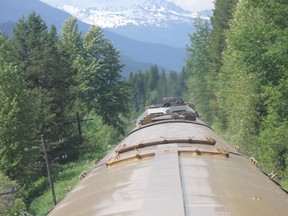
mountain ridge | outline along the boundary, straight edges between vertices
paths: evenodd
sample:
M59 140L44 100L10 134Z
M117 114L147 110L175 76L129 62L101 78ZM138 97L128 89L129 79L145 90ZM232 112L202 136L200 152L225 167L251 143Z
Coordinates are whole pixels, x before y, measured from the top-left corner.
M179 48L184 48L189 41L189 34L194 31L194 27L193 20L198 17L208 20L212 14L207 10L200 13L197 13L182 9L174 3L163 0L146 0L141 3L135 3L129 6L109 6L108 4L105 6L95 6L83 9L68 5L58 5L57 8L67 12L84 22L92 25L96 25L108 30L129 38L150 43L158 44L162 44Z
M70 5L58 5L57 8L69 13L83 21L92 25L97 25L103 28L116 28L120 26L133 25L139 26L140 25L167 27L167 21L169 22L173 21L191 22L192 19L197 17L199 14L188 11L181 8L175 5L174 3L163 0L147 0L142 4L135 4L129 7L125 6L108 6L110 5L96 7L96 6L83 9ZM201 18L207 18L209 17L203 16Z

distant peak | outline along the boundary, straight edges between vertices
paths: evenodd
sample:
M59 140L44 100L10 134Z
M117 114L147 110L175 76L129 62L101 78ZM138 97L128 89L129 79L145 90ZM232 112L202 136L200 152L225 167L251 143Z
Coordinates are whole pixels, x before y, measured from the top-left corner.
M164 8L168 10L181 12L185 12L186 11L182 8L176 5L175 3L166 1L167 0L145 0L143 4L141 4L141 6L147 8L147 9L151 9Z
M155 26L164 28L169 27L169 25L177 23L181 25L180 23L192 23L193 18L197 17L199 13L192 13L191 11L185 10L178 6L174 3L166 0L144 0L146 1L137 2L133 4L129 5L104 5L91 7L86 9L82 9L76 8L72 6L63 6L57 7L71 14L76 17L82 21L93 25L97 25L103 28L114 28L126 26L132 27L135 26Z

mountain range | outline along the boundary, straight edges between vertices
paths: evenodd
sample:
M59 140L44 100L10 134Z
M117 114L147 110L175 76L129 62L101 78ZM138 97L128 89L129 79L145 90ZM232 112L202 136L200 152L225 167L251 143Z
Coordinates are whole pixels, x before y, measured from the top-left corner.
M143 2L136 2L131 5L115 6L111 5L101 6L95 6L88 8L81 9L71 5L57 5L58 8L69 13L86 23L93 25L97 25L103 28L129 38L150 43L161 44L182 48L189 42L189 33L194 32L193 20L199 16L204 19L209 19L207 12L201 13L197 13L182 9L171 2L164 0L146 0Z
M193 32L193 18L199 15L183 9L178 7L174 4L165 0L147 0L139 4L134 4L128 7L124 6L109 6L109 5L83 9L70 5L59 5L55 8L39 0L29 0L29 2L16 0L1 0L0 15L0 30L7 32L7 23L16 22L22 17L26 17L33 11L40 15L48 26L54 24L59 31L63 24L69 17L74 16L79 20L78 24L81 31L85 33L89 29L90 25L98 25L103 28L105 36L112 42L116 48L120 50L121 55L121 59L126 66L125 72L148 69L151 65L156 64L162 68L179 71L184 65L185 53L186 51L185 46L189 40L188 34ZM209 11L204 11L200 16L204 19L209 19Z

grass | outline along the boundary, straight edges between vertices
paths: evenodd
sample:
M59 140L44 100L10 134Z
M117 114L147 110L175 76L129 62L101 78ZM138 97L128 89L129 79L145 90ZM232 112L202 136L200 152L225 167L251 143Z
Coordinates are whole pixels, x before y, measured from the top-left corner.
M288 190L288 180L286 179L282 180L280 180L279 183L287 192Z
M79 175L85 170L89 170L92 166L92 162L87 160L81 160L77 162L72 162L68 164L63 165L63 171L60 172L54 185L57 202L57 203L63 199L68 192L67 189L69 187L74 187L79 181ZM31 215L40 216L44 216L54 207L51 190L49 189L41 196L37 198L31 203L29 211L33 214Z

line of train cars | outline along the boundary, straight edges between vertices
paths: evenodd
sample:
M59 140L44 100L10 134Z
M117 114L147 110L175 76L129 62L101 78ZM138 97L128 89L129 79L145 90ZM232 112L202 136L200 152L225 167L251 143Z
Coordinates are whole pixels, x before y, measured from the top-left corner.
M258 168L256 160L252 158L248 159L241 154L237 148L233 147L214 132L210 127L200 120L198 113L181 99L169 99L158 105L149 107L137 120L137 126L118 144L116 148L105 157L88 173L83 175L84 179L50 212L49 216L136 216L212 216L216 215L227 216L288 216L288 194L266 174Z

